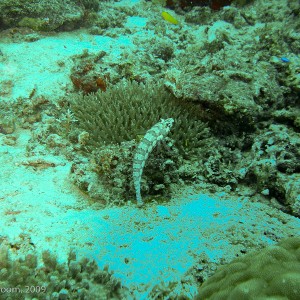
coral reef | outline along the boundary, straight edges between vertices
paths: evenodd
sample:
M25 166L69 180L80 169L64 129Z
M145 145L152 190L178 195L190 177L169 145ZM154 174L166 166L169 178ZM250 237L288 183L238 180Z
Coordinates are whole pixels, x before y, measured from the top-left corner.
M238 197L245 199L241 205L248 218L253 216L253 226L243 221L242 217L227 230L209 226L217 247L225 240L239 245L225 249L235 256L291 233L296 228L289 227L287 213L300 218L300 156L299 147L300 117L299 94L300 2L296 0L176 1L169 0L104 2L89 0L38 1L18 0L14 1L2 0L0 4L0 24L1 36L6 38L0 45L0 68L6 76L0 83L0 134L2 146L15 151L20 144L26 148L26 157L17 166L33 169L38 174L45 169L56 166L52 160L45 158L49 153L66 156L71 166L70 179L83 191L97 201L80 204L90 208L128 203L127 209L135 198L135 187L141 190L145 203L152 201L157 204L173 198L172 208L186 203L181 187L193 191L228 196L228 203L233 204ZM72 252L67 264L62 265L47 251L41 257L32 252L23 258L13 259L12 252L17 252L17 247L1 245L0 250L0 283L8 286L39 285L44 283L53 299L99 298L120 299L124 291L108 270L99 270L94 262L87 260L77 260ZM199 299L229 299L228 294L238 299L259 298L259 293L273 297L299 298L299 239L295 238L258 253L248 255L224 267L203 284L199 291ZM44 33L46 42L54 42L51 65L43 64L30 74L22 71L22 66L28 66L25 54L22 65L11 49L18 49L20 41L24 42L25 50L44 34L35 31L71 30L81 27L74 33ZM147 130L165 118L175 119L169 135L148 155L143 155L142 163L134 164L134 156ZM148 291L149 298L192 299L194 294L183 289L185 278L180 282L160 282ZM223 264L228 254L211 262L209 258L198 261L194 276L201 283L211 275L217 264ZM178 215L169 205L148 207L158 223L167 225ZM272 229L256 228L256 201L262 201L282 210L260 207L269 222L276 220ZM49 73L62 75L54 85L54 92L45 94L39 85L51 78ZM173 13L177 21L168 22L160 15L164 8L159 3L176 6ZM40 77L34 87L20 84L27 75ZM18 218L21 212L18 208L5 210L3 214ZM13 100L13 91L28 87L22 97ZM145 163L143 178L131 173ZM20 127L25 129L31 139L21 140ZM143 221L132 222L138 230L148 224ZM228 218L223 211L214 213L212 218ZM11 74L7 65L13 62L15 69ZM43 58L35 60L37 65L48 60ZM134 177L141 181L134 187ZM35 293L31 296L38 298L44 295ZM189 254L196 255L197 246ZM10 101L4 104L2 97ZM63 93L57 93L58 86ZM232 281L235 286L229 290Z
M109 86L106 92L100 92L86 96L74 94L70 101L70 107L77 121L73 127L76 132L87 132L89 137L86 141L84 147L93 153L94 160L97 165L92 168L115 190L114 199L126 196L126 192L133 191L131 179L133 156L138 139L150 128L161 119L170 117L174 118L174 123L168 144L168 151L161 146L150 156L145 173L146 183L142 182L141 189L149 194L167 194L171 183L178 181L178 176L175 171L181 159L201 151L201 147L205 144L205 139L210 135L206 126L197 116L194 112L192 106L181 103L167 92L162 85L152 83L140 84L136 82L123 81L117 84ZM79 174L86 174L86 169L83 173L74 166L73 173L75 182L80 181L82 187L82 180L77 178ZM85 190L91 191L97 189L98 184L84 183ZM103 194L101 186L99 192L91 192L94 196Z
M70 30L78 27L86 18L86 11L91 10L97 11L99 7L98 1L94 0L84 0L78 1L74 0L70 1L64 0L55 0L50 3L46 0L33 1L25 0L17 0L12 3L10 0L2 0L0 3L0 28L6 28L18 26L23 27L27 27L35 30L44 31L48 31L60 29Z
M153 3L158 4L171 9L182 9L186 11L193 7L210 7L212 10L217 11L224 7L224 6L228 6L232 4L234 4L240 7L241 7L247 4L249 4L254 1L252 0L188 0L152 0Z
M152 197L169 195L173 184L183 182L187 184L205 182L203 188L214 185L216 189L225 187L231 190L239 189L239 184L246 186L257 196L296 216L299 214L298 165L294 161L298 159L296 139L299 131L299 60L296 54L300 39L297 29L299 25L299 1L267 1L257 0L248 5L249 1L236 1L226 8L214 11L207 7L194 7L184 12L176 11L180 26L169 24L161 17L161 6L150 2L131 4L118 3L117 7L109 3L101 3L101 12L95 18L89 32L117 38L128 32L128 40L115 51L101 50L97 54L87 49L80 54L73 56L73 67L70 76L76 91L87 95L71 93L65 98L53 104L31 92L27 99L20 99L11 107L3 109L13 110L15 115L8 120L5 115L1 116L0 131L6 135L6 143L14 143L15 136L10 137L17 123L33 130L33 139L27 150L33 152L38 143L46 143L55 154L63 153L73 161L72 178L83 190L98 198L104 195L104 203L109 202L109 193L104 191L109 185L117 202L123 197L131 197L134 192L131 182L132 156L141 137L161 118L175 118L174 127L166 144L172 145L170 153L161 146L150 155L141 186L142 192ZM14 81L1 82L1 93L6 97L14 87ZM24 34L19 28L12 37ZM275 154L275 163L267 166L263 163L272 161ZM292 142L280 134L293 136ZM268 133L275 142L270 147ZM285 141L290 147L284 149ZM60 60L61 67L67 66ZM138 26L134 26L138 16ZM5 63L5 55L0 59Z
M199 293L195 299L199 300L204 299L258 299L275 298L295 300L299 299L300 295L300 237L293 237L281 241L275 246L268 247L259 252L253 252L236 259L229 264L219 268L216 273L205 282L199 289Z
M78 260L74 252L70 252L67 263L63 264L58 262L56 257L49 251L43 251L41 256L33 251L29 252L23 257L15 257L6 241L2 241L0 248L0 282L1 292L0 299L27 299L29 294L31 299L39 299L43 300L54 299L123 299L127 291L125 288L121 287L121 283L113 277L112 273L108 271L108 267L103 270L99 269L95 261L85 258Z
M267 129L255 138L252 148L252 163L250 164L246 173L249 182L255 181L258 191L262 192L269 197L275 197L279 202L285 206L285 210L294 215L300 218L300 175L300 146L299 135L291 130L288 130L285 126L273 124Z
M206 119L218 130L222 130L225 124L228 132L233 130L246 131L254 131L256 121L263 115L267 116L268 113L282 105L283 93L278 83L276 76L276 70L273 66L261 62L255 65L248 59L249 55L245 50L239 50L232 46L232 41L237 37L233 25L223 21L217 21L207 30L207 39L195 43L187 47L187 51L184 52L172 67L165 72L165 85L177 98L182 98L186 101L198 102L203 107L207 109ZM192 52L197 53L197 55L192 55Z
M106 91L84 96L84 95L73 94L70 98L70 108L78 122L76 124L76 130L80 129L89 133L90 139L85 146L94 148L110 144L119 144L122 142L137 139L139 135L146 134L144 133L161 119L174 118L174 125L170 136L182 155L186 155L197 152L197 149L204 145L204 141L208 136L208 129L204 123L200 120L201 112L196 112L193 106L182 103L167 92L161 84L157 83L152 83L140 84L136 82L123 81L117 84L109 86Z
M89 162L84 159L74 162L71 171L71 179L81 190L85 191L94 199L99 203L106 205L116 204L117 205L124 203L124 201L133 200L135 192L132 179L132 170L133 154L137 144L133 141L131 142L124 142L119 145L112 145L100 148L92 154ZM158 201L166 200L170 193L171 184L178 181L178 177L175 166L180 165L176 156L177 152L171 148L171 150L161 149L155 150L149 158L144 173L141 189L145 194L145 202L156 199Z
M100 34L106 36L116 37L118 34L122 34L124 27L126 23L126 19L131 16L138 15L140 14L140 11L135 7L140 4L135 3L131 3L121 4L117 6L112 5L106 2L101 2L101 14L97 14L93 16L90 32L93 34Z
M109 79L109 75L108 71L101 66L102 62L102 58L107 54L103 51L95 55L91 55L87 52L83 53L80 55L73 58L75 63L72 69L70 77L73 84L76 89L82 91L86 94L92 93L93 92L97 92L98 90L105 91L107 85L106 81Z

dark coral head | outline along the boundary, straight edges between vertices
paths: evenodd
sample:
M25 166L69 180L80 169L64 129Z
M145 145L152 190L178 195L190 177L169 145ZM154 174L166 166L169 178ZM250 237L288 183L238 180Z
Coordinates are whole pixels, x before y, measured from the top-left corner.
M208 6L212 8L214 10L218 10L225 6L230 5L232 1L233 0L179 0L179 5L182 8L197 6ZM167 0L167 6L171 8L175 7L175 3L178 3L176 0Z
M210 1L210 7L214 10L218 10L225 6L227 6L231 4L232 0L212 0L214 1Z

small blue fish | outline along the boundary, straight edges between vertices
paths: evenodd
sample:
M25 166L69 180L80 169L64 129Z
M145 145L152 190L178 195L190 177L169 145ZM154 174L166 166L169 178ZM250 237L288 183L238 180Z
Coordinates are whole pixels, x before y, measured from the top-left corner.
M289 59L285 57L281 57L281 61L285 63L289 63L291 61Z

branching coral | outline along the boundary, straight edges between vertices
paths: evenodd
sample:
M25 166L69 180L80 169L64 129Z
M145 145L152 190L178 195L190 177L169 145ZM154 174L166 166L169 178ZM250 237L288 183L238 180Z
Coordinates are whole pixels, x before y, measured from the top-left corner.
M106 92L100 92L86 96L74 94L70 101L70 106L78 122L77 127L89 133L91 137L87 146L93 149L110 144L120 144L121 142L133 140L144 133L161 119L174 118L174 126L170 136L175 142L175 145L179 150L182 155L190 154L203 145L203 141L208 134L208 129L205 124L201 121L194 106L181 103L174 97L167 92L161 84L153 83L139 84L135 82L124 81L108 88Z

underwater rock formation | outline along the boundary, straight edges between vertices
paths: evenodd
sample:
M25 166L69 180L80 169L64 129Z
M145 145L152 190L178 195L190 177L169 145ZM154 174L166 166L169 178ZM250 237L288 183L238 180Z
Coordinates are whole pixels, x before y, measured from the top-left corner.
M85 17L86 10L98 10L99 6L99 2L96 0L69 1L65 0L52 0L50 4L47 0L32 1L30 0L18 0L14 1L6 0L1 0L0 5L0 28L21 27L26 27L40 31L48 31L60 29L71 30L78 27Z

